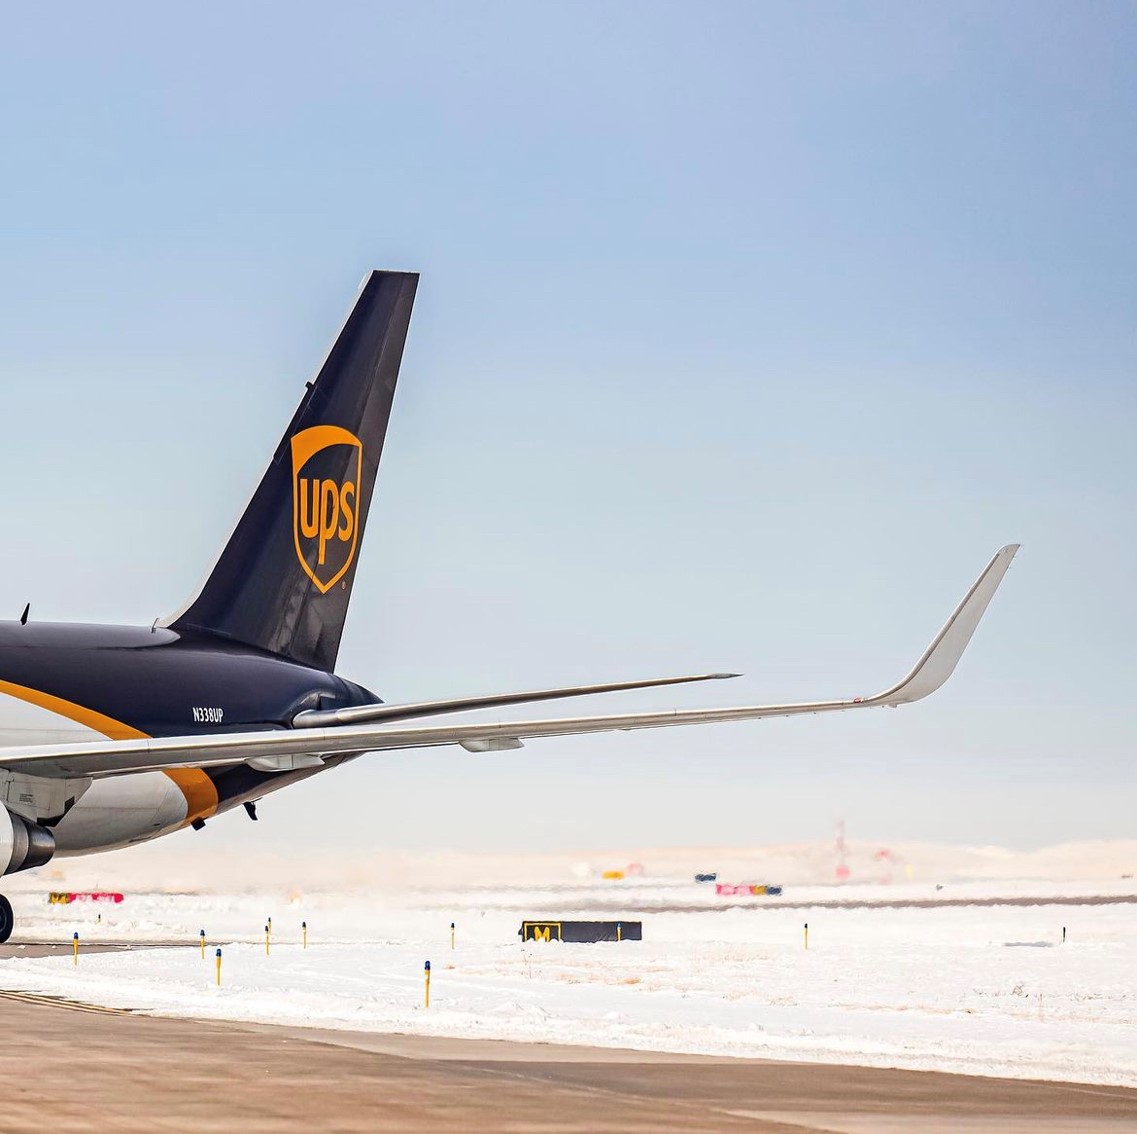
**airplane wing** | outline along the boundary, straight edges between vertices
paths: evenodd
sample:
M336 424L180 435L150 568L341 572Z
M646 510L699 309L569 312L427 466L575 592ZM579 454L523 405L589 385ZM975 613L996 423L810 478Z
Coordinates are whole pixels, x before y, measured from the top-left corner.
M201 768L255 762L254 767L287 769L289 759L311 763L324 757L457 744L475 753L521 748L523 739L746 720L908 704L930 695L950 677L1019 547L1009 544L994 556L910 672L896 684L873 696L794 703L490 723L395 725L383 720L261 732L218 734L0 749L0 768L42 776L99 778L141 771L193 767Z

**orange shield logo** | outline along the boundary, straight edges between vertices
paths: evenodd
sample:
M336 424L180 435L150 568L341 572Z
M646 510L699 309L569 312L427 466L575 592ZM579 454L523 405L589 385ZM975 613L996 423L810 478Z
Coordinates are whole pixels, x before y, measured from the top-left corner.
M326 594L346 573L353 561L358 540L358 502L362 471L363 445L356 436L341 427L323 425L306 429L291 437L294 514L294 538L297 555L304 570L321 593Z

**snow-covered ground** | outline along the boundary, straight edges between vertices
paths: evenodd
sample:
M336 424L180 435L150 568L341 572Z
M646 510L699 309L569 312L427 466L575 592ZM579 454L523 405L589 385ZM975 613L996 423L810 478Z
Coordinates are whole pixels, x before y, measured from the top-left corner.
M119 906L48 906L44 889L15 896L21 936L31 939L71 939L185 940L186 946L83 955L76 968L69 957L0 960L0 986L167 1014L370 1030L864 1064L1137 1086L1137 904L1048 905L1061 896L1133 894L1133 881L958 883L789 888L783 898L805 901L1033 897L1038 905L965 905L940 908L762 908L732 908L709 889L674 877L607 883L566 878L556 886L472 886L418 891L381 886L301 894L279 887L240 893L133 893ZM620 906L643 910L644 941L591 945L519 943L521 916L612 914ZM423 962L433 962L431 1006L423 1008ZM222 987L214 985L213 947L223 946ZM273 918L272 955L265 956L262 926ZM209 935L209 956L202 962L196 942L201 927ZM309 948L299 947L301 921L309 923ZM457 924L457 948L450 949L450 921Z

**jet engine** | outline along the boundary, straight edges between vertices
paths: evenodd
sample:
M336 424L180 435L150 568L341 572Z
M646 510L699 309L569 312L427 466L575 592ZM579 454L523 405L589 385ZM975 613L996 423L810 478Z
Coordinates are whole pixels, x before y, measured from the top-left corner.
M9 874L46 864L54 855L56 847L55 839L51 831L27 820L0 805L0 874Z

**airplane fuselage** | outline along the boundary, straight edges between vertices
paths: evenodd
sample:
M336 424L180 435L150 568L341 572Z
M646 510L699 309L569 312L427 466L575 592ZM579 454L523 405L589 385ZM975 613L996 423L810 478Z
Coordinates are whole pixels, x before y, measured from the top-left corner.
M129 627L0 622L0 747L22 749L37 745L89 741L100 735L111 740L286 729L297 712L376 703L378 699L366 689L327 672L213 635ZM58 854L90 853L150 839L249 801L321 770L319 766L289 771L265 771L242 764L231 768L142 772L103 779L33 776L0 770L0 800L12 811L53 832Z

